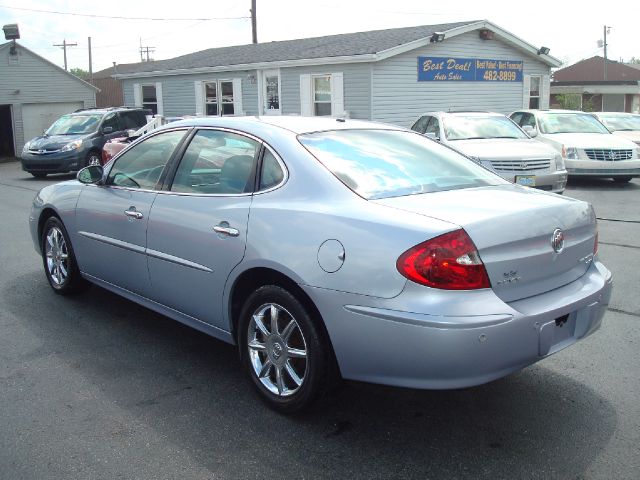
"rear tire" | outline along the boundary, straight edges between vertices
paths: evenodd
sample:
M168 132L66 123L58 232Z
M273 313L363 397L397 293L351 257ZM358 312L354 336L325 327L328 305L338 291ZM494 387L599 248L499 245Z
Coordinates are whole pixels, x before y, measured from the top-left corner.
M57 217L52 216L45 222L41 239L41 243L42 257L45 274L50 285L56 293L63 295L79 292L87 288L90 284L83 279L78 268L74 253L69 237L63 224Z
M47 175L47 173L35 172L30 172L31 175L36 178L45 178Z
M251 294L245 303L240 314L238 340L242 361L255 387L262 398L271 408L284 413L293 413L309 407L327 388L330 354L319 327L300 301L288 291L276 285L267 285L259 288Z
M627 183L631 181L632 177L630 176L625 176L621 177L613 177L613 181L616 183Z

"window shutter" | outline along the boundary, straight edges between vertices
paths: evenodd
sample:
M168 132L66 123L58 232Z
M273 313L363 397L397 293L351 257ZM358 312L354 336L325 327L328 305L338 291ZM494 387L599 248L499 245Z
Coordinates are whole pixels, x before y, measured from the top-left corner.
M304 74L300 76L300 111L301 115L306 116L313 116L312 101L311 74Z
M541 94L540 103L540 109L549 109L550 97L550 75L543 75L541 83L541 89L540 96Z
M242 78L233 78L233 91L234 113L235 116L240 116L244 115L242 97Z
M142 105L142 89L141 84L137 83L134 83L133 86L134 102L134 106L139 107L143 106Z
M524 75L523 78L523 85L522 108L524 109L529 109L530 101L530 75Z
M204 85L202 81L194 81L195 91L195 104L196 108L195 115L198 116L204 116L205 112L204 107L205 102L204 95Z
M333 117L345 117L344 105L343 82L343 72L335 72L331 74L331 111Z
M156 90L157 108L158 115L164 115L163 104L162 82L156 82L155 85Z

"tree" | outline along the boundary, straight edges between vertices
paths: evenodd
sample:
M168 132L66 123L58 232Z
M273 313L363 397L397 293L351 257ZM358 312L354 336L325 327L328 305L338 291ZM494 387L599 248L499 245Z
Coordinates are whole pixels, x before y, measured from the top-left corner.
M68 71L72 74L83 80L88 80L89 78L89 72L80 68L72 68Z
M634 64L640 64L640 58L632 57L631 58L627 63Z
M560 108L568 110L581 110L581 94L557 94L555 97L560 106Z

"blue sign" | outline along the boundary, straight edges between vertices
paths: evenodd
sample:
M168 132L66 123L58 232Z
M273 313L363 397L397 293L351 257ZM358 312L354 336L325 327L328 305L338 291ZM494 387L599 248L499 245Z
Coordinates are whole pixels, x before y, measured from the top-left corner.
M523 76L523 62L518 60L475 59L471 58L437 57L418 57L418 81L479 81L502 82L522 82Z

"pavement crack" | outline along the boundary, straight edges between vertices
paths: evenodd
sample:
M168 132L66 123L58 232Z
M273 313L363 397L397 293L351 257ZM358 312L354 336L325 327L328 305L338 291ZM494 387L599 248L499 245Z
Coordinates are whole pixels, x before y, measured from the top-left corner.
M616 243L608 242L599 242L598 241L599 245L604 245L621 247L628 248L636 249L640 249L640 246L631 245L625 244Z
M616 313L624 314L625 315L632 316L640 318L640 313L635 313L620 309L609 307L608 310L609 311Z
M36 189L26 187L9 184L1 182L0 181L0 185L17 189L30 191L34 192L38 192L41 188L34 188Z
M634 220L616 219L600 217L595 217L600 221L618 222L625 223L640 224L640 220Z

